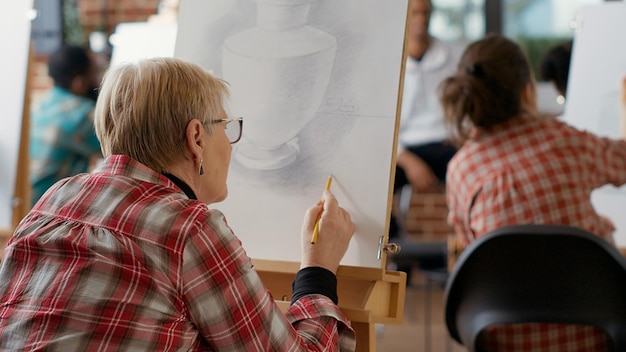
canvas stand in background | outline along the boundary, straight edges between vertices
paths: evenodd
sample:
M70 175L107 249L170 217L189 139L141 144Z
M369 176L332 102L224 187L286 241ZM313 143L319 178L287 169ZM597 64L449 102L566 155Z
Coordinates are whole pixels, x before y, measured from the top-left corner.
M0 108L2 106L3 126L0 130L0 184L0 236L5 238L10 235L17 224L30 208L28 161L29 91L29 68L31 47L30 42L31 34L32 0L23 0L14 2L7 2L0 13L0 42L7 51L0 59Z
M609 2L595 5L589 5L582 8L574 39L564 119L575 127L602 136L613 138L626 138L622 133L623 80L626 76L626 46L620 45L626 38L626 33L623 29L626 18L626 4L622 2ZM617 188L609 185L595 190L592 194L592 204L598 213L610 218L616 227L615 237L616 245L621 248L626 248L626 218L622 210L626 208L626 187Z

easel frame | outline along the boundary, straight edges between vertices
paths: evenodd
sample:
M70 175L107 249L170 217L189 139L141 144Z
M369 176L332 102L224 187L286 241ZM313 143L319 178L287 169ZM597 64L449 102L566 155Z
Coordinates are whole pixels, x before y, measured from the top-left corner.
M406 273L393 271L391 272L380 269L348 266L340 266L337 273L338 285L339 306L347 317L356 333L357 343L356 352L376 351L376 339L375 324L398 324L402 323L406 288ZM253 259L253 263L264 285L272 294L281 311L285 312L289 307L291 296L291 284L299 268L299 263L293 262Z

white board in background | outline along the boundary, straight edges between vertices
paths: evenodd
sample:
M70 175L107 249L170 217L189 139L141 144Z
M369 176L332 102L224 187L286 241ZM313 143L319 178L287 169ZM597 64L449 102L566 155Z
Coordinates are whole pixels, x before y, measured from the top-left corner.
M626 22L626 4L622 2L609 2L582 7L579 27L575 33L568 85L567 98L564 120L580 129L589 131L598 135L617 139L621 137L621 117L620 113L622 80L626 75L626 45L622 45L626 40L626 32L623 27ZM597 212L610 218L617 229L614 235L617 246L626 247L626 186L619 188L606 186L592 192L592 203Z
M278 11L258 12L265 29L257 28L257 7L269 1L235 0L183 0L180 6L175 56L195 62L229 82L233 95L231 109L233 116L244 116L244 139L234 146L228 182L229 194L225 202L209 205L222 211L250 257L259 259L300 261L300 230L305 210L320 199L328 175L333 174L332 190L342 206L349 211L356 226L355 234L342 264L369 267L380 267L384 264L377 257L379 237L386 235L390 177L395 149L394 139L408 1L404 0L311 0L309 13L298 13L288 5L302 5L308 1L285 0ZM293 140L280 144L292 123L303 125ZM291 36L301 34L280 32L283 27L287 29L297 28L311 39L298 40ZM281 26L273 18L286 12L291 13L287 18L294 21ZM303 57L302 63L295 63L280 54ZM324 48L318 50L308 47L313 42ZM304 122L297 120L310 113L311 119ZM315 57L327 60L325 64L316 64ZM309 92L317 84L321 92ZM259 51L246 54L251 48ZM306 23L304 29L298 19ZM266 157L275 152L276 157Z
M0 228L12 228L11 222L13 210L12 203L14 196L20 137L23 114L30 42L31 21L29 17L33 6L33 0L21 0L4 2L0 14L0 43L5 50L4 55L0 55L0 107L0 116L2 116L2 128L0 128Z
M129 23L121 23L117 25L111 39L112 45L112 53L110 66L114 66L123 62L133 62L142 59L154 57L173 57L175 45L177 28L176 23L150 22L131 22Z
M552 115L557 116L562 114L564 110L564 105L558 102L559 94L553 83L549 82L537 82L537 100L538 110L540 114L545 115Z
M571 124L581 129L587 130L599 135L614 138L620 138L620 112L622 79L626 76L626 45L621 45L626 39L624 28L626 20L626 3L620 2L608 2L600 4L584 6L581 10L580 24L575 34L574 38L565 112L565 120Z

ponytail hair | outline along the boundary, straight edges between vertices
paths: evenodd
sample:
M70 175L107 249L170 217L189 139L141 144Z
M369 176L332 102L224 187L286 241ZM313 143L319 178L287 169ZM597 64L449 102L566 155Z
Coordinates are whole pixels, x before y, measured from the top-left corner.
M521 99L522 94L527 85L533 82L530 66L525 55L519 46L512 41L496 34L488 34L485 38L469 45L462 56L455 74L444 80L439 87L439 93L445 116L445 120L452 140L459 144L468 139L472 129L476 127L484 129L489 129L520 115L524 110Z

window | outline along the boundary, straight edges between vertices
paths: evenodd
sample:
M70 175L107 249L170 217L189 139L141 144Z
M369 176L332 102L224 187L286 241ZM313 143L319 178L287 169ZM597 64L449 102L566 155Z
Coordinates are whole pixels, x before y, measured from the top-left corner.
M463 42L467 42L479 39L485 34L485 0L432 0L433 12L431 16L430 29L430 33L434 36L444 41Z
M525 50L534 69L537 70L539 62L548 49L558 43L573 39L577 16L582 6L601 3L605 0L502 0L502 34L517 41Z

